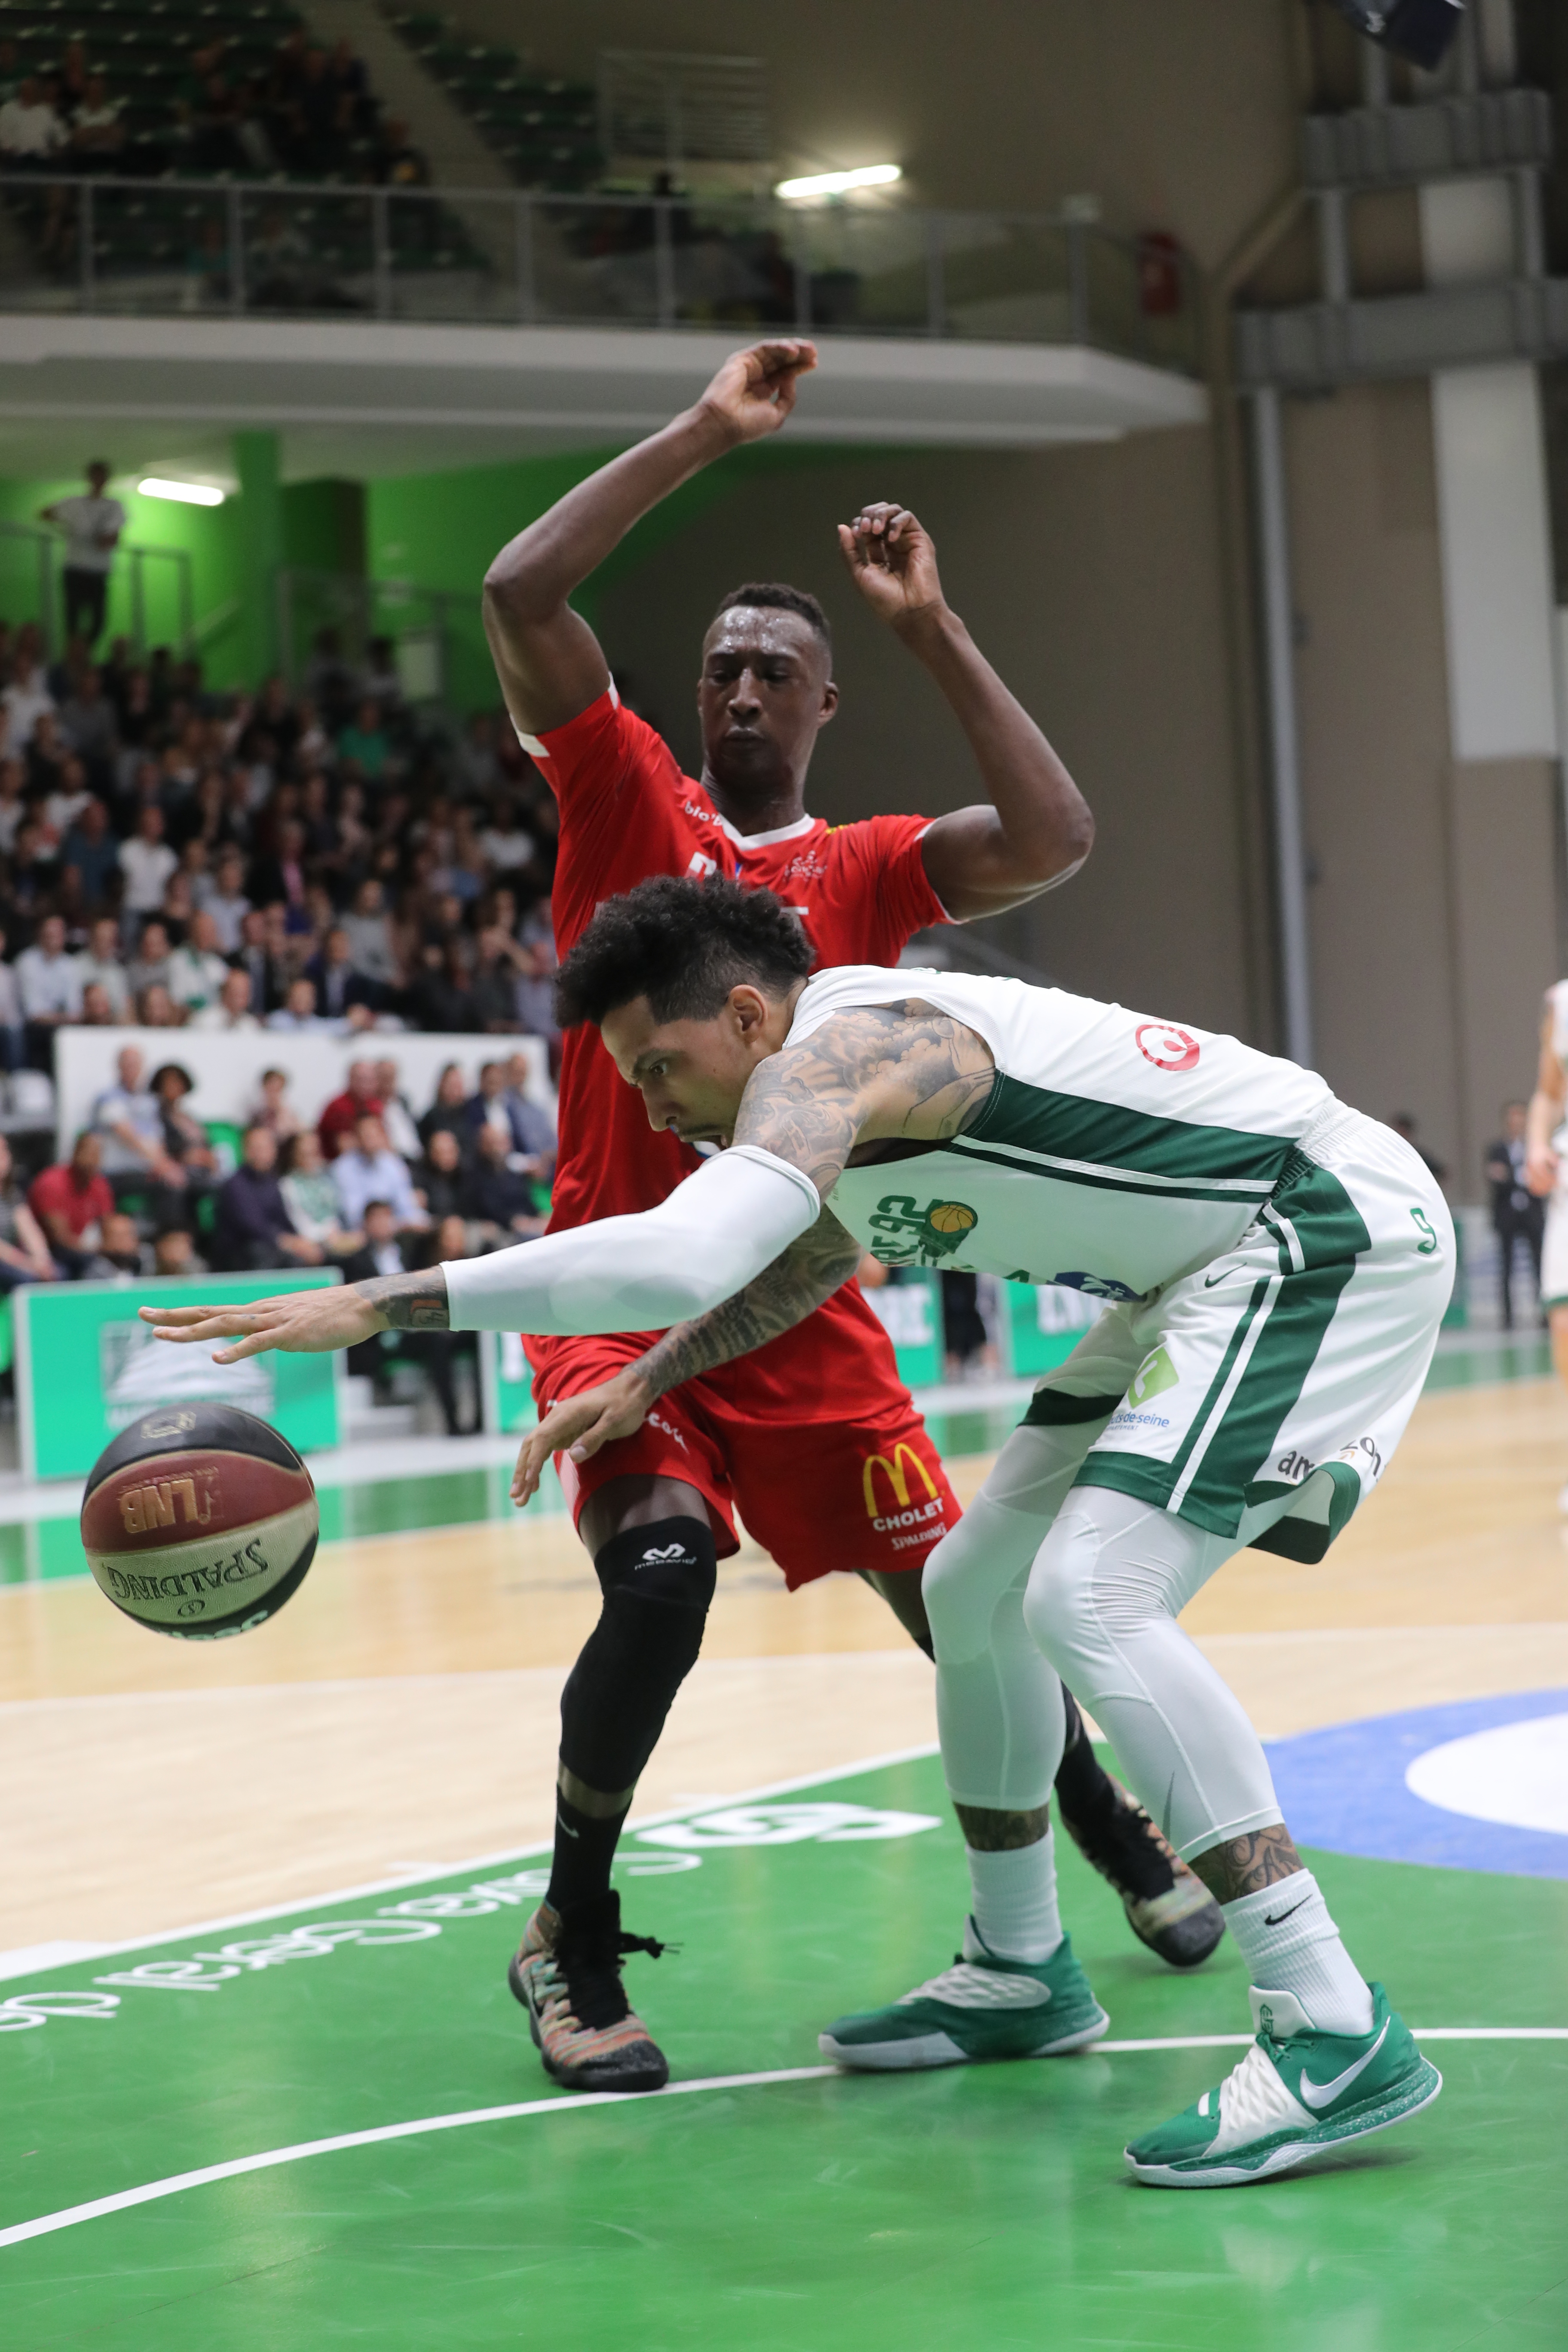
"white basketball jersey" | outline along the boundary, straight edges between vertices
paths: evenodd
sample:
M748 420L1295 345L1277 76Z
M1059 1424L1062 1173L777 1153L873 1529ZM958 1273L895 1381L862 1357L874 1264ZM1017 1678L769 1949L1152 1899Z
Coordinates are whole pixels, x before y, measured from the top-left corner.
M1275 1189L1304 1135L1337 1104L1321 1077L1226 1036L1147 1018L1127 1009L1015 981L876 967L837 967L813 979L800 997L787 1043L797 1045L833 1017L858 1006L921 1000L972 1028L988 1044L997 1069L990 1099L964 1133L940 1144L912 1143L841 1175L827 1205L883 1264L941 1266L1069 1286L1101 1298L1131 1301L1233 1249Z

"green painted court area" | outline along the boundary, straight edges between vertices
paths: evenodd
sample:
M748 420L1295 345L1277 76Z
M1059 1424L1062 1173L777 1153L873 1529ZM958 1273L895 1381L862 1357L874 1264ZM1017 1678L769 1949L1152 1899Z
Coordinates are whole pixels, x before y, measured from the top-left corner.
M1174 1978L1130 1939L1114 1900L1063 1842L1064 1915L1112 2021L1110 2047L1075 2058L898 2077L821 2075L816 2032L838 2011L884 2000L948 1963L962 1919L963 1859L934 1759L918 1758L684 1817L628 1841L617 1869L628 1926L679 1948L627 1964L633 1996L673 2060L672 2091L630 2101L574 2099L551 2090L505 1983L505 1963L542 1874L525 1855L111 1956L3 1988L5 2146L0 2174L0 2300L6 2342L35 2351L175 2352L547 2344L660 2352L905 2347L1352 2347L1352 2352L1561 2346L1568 2336L1568 2247L1562 2193L1568 2130L1568 1884L1310 1855L1353 1952L1388 1984L1447 2078L1433 2110L1317 2171L1245 2189L1173 2195L1123 2179L1121 2144L1219 2079L1240 2049L1116 2046L1241 2033L1245 1979L1228 1942L1194 1979ZM282 2159L112 2209L128 2191L283 2151ZM23 2239L17 2227L104 2200L111 2208ZM1556 2030L1557 2038L1457 2038L1474 2029Z

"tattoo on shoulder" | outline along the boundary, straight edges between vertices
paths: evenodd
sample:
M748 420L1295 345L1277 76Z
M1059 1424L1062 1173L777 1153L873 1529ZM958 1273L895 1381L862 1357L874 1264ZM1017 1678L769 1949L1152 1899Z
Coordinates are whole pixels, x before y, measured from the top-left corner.
M976 1032L918 998L884 1005L854 1007L837 1016L804 1043L758 1065L747 1090L735 1138L774 1150L806 1171L826 1198L855 1147L868 1095L876 1097L870 1134L877 1139L942 1140L964 1129L989 1099L995 1080L993 1056Z
M449 1329L449 1305L444 1272L438 1265L422 1272L374 1277L357 1286L362 1295L384 1316L392 1328L416 1331Z

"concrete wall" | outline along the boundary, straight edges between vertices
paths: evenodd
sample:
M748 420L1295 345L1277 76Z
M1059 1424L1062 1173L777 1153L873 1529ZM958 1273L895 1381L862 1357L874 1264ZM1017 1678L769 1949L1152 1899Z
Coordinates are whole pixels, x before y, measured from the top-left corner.
M1429 386L1415 383L1358 389L1287 409L1307 843L1311 864L1310 923L1320 1066L1342 1096L1377 1116L1414 1110L1428 1147L1451 1166L1456 1197L1479 1197L1479 1157L1503 1098L1530 1089L1541 992L1557 974L1557 849L1553 767L1543 760L1455 762L1451 754Z

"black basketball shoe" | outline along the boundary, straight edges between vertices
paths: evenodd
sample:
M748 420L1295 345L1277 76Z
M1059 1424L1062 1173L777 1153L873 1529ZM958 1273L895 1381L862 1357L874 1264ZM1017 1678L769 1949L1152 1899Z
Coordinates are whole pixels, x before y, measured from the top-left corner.
M1226 1931L1221 1908L1186 1864L1177 1855L1145 1811L1098 1761L1070 1693L1065 1693L1068 1704L1068 1743L1054 1791L1063 1822L1084 1857L1120 1895L1131 1930L1143 1944L1173 1968L1191 1969L1210 1956Z
M636 2093L661 2088L668 2079L668 2063L627 2001L621 1977L622 1959L636 1950L658 1958L666 1948L657 1940L621 1933L619 1895L612 1890L559 1914L546 1902L532 1916L509 1969L509 1984L516 1999L528 2009L532 2035L547 2074L568 2089Z

